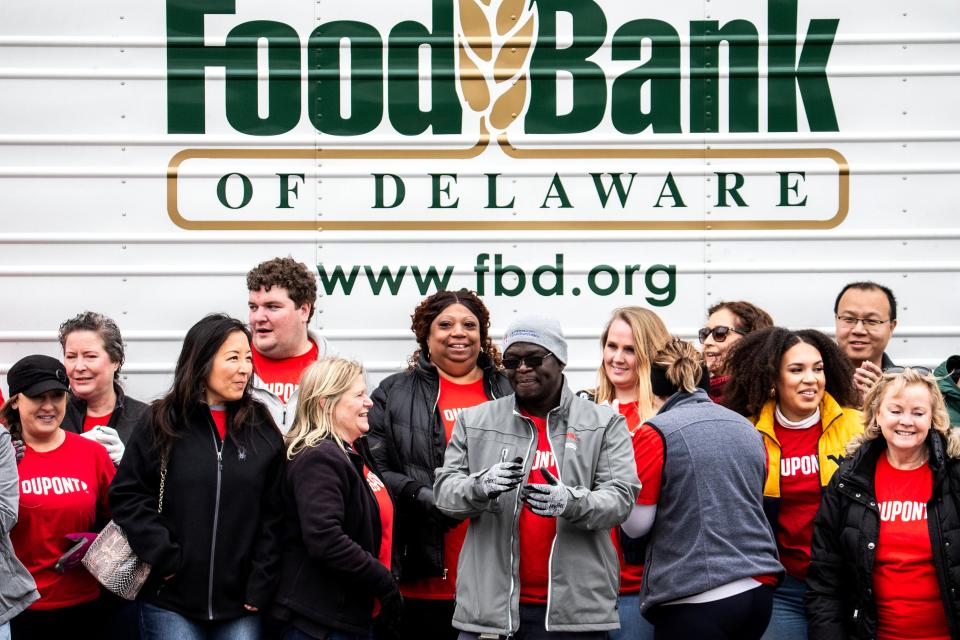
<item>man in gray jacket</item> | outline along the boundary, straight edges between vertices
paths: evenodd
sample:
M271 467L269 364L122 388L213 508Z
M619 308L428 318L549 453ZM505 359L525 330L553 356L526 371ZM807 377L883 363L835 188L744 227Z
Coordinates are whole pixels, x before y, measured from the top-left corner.
M19 480L15 450L11 443L10 433L0 425L0 640L10 639L9 621L40 597L32 577L15 555L9 535L18 518L19 490Z
M605 639L606 631L619 628L616 606L620 568L609 530L627 519L640 487L625 419L611 410L575 396L565 383L563 372L567 358L567 345L557 320L529 316L512 322L505 335L503 365L515 394L465 410L459 416L434 486L438 508L453 517L471 519L460 557L453 625L462 631L460 640L513 637L522 640L549 638Z

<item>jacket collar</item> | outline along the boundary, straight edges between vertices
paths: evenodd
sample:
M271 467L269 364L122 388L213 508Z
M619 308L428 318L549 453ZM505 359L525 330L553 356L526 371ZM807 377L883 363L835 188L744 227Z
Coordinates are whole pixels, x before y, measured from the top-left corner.
M439 374L436 365L432 363L422 350L418 357L417 362L413 369L415 373L431 380L435 381L439 381ZM496 368L492 359L485 353L481 351L477 360L477 364L483 372L483 377L487 378L496 373Z
M555 416L564 419L569 415L570 409L576 395L569 387L566 377L564 374L561 390L561 395L559 404L548 412L548 416ZM514 411L514 415L521 415L521 411L519 407L516 403L516 394L513 395Z
M676 393L668 398L657 413L657 415L682 406L704 403L713 403L706 391L701 388L697 388L694 392L690 393L682 391Z
M825 433L836 424L838 419L843 415L843 409L829 393L825 392L823 399L820 404L821 422ZM775 415L776 399L770 399L765 404L755 422L757 429L776 441L774 425L775 423Z
M865 441L853 455L849 464L841 473L844 479L864 487L873 487L877 462L881 455L885 455L887 444L882 436L874 439ZM943 478L947 471L946 456L946 444L943 436L931 429L926 442L928 453L928 464L931 468L934 477L932 497L936 498L939 494Z
M113 413L123 409L125 396L123 389L115 379L112 383L116 398ZM74 395L71 391L71 396L76 407L85 417L87 408L87 402L81 398Z

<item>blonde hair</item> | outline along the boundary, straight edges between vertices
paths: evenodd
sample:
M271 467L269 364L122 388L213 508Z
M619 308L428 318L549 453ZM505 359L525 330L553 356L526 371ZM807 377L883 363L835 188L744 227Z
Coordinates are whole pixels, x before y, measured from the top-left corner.
M691 393L695 391L703 374L702 361L702 354L691 344L679 338L674 337L659 350L654 359L655 364L666 369L666 376L669 381L684 392Z
M601 345L604 350L611 326L617 319L625 322L631 329L637 362L636 372L637 376L636 394L638 401L638 414L642 422L656 413L653 407L653 396L650 379L650 366L654 355L672 337L660 317L650 310L634 306L615 308L601 336ZM616 389L607 376L603 360L598 370L598 385L594 395L597 403L612 402L616 397Z
M922 386L928 390L931 400L931 428L944 437L947 442L947 455L952 458L960 458L960 430L951 430L944 400L934 376L924 375L911 368L906 368L900 373L885 373L868 393L865 399L862 414L864 429L863 433L853 438L847 445L847 454L852 455L864 443L881 437L882 433L877 418L881 402L888 392L897 395L910 386Z
M284 439L287 445L287 460L291 459L306 448L316 446L323 438L332 438L342 450L346 450L346 445L336 429L334 414L336 406L344 394L353 386L357 377L365 374L362 366L357 362L339 358L326 358L317 361L305 369L300 379L299 396L294 423Z

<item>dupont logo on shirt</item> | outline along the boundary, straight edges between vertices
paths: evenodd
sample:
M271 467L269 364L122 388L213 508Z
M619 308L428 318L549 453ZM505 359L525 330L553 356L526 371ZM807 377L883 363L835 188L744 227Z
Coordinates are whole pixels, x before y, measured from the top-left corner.
M781 459L780 465L781 469L781 476L786 477L814 475L813 474L819 473L819 460L817 454L813 454L805 456L791 457Z
M21 495L61 495L84 492L88 492L88 485L84 481L74 478L56 476L52 477L43 476L24 480L21 481Z
M299 384L292 383L277 382L273 383L265 383L266 388L275 395L285 404L298 388Z
M368 471L366 475L366 479L371 490L376 493L384 489L385 485L380 478L375 475L372 471Z
M467 407L463 407L459 408L449 408L443 410L443 419L448 422L452 423L455 422L459 414L463 412Z
M531 471L537 470L543 468L549 469L555 466L555 460L552 451L537 450L535 453L532 466Z
M879 503L881 521L886 522L902 522L927 521L927 507L926 503L919 501L887 501Z

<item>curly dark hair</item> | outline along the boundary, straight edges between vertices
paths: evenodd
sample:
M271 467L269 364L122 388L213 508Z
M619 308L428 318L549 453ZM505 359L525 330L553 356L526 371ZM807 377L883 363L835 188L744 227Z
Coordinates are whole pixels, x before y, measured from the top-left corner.
M710 307L707 314L708 316L720 310L725 309L729 311L735 315L739 321L739 325L737 328L742 330L748 334L758 330L774 326L773 319L766 311L747 301L722 301Z
M291 257L277 257L259 264L248 272L246 279L247 286L249 291L257 291L262 288L268 291L275 286L286 289L288 295L298 309L305 303L310 305L309 321L314 314L317 291L316 279L312 271L303 263L298 262Z
M793 331L780 327L770 327L746 335L733 346L727 358L727 370L732 376L726 387L723 404L734 411L748 418L759 416L763 406L770 398L770 392L775 386L780 374L781 362L786 351L799 343L809 344L819 351L823 360L826 391L843 407L858 407L859 397L853 381L853 369L848 359L832 339L818 331L810 329Z
M481 351L489 357L498 369L501 367L501 355L489 335L490 323L489 311L476 293L464 288L457 291L438 291L420 302L411 317L411 329L415 336L418 346L408 360L409 368L415 368L418 364L421 354L428 352L428 340L432 323L444 309L454 304L461 304L477 317L479 323Z

